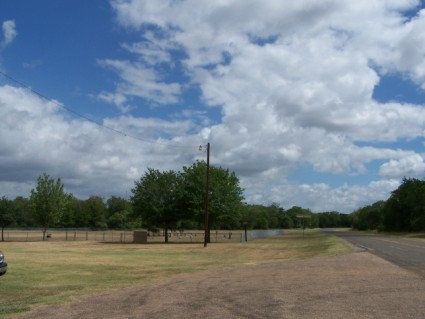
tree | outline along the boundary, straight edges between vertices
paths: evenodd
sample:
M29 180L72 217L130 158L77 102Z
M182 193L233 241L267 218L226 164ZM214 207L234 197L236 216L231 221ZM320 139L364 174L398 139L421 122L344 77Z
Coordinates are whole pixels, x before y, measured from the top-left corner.
M385 204L384 209L384 225L387 230L400 231L404 231L425 230L425 181L420 180L413 178L404 178L402 183L392 194Z
M0 218L1 236L1 240L4 241L4 228L8 226L13 223L14 219L13 216L12 203L10 200L3 196L0 200Z
M282 208L277 203L273 203L269 206L259 205L244 205L242 215L240 221L242 227L245 222L248 229L268 229L293 228L297 220L296 213L296 208L288 211L289 213ZM291 217L293 214L293 220ZM300 207L300 211L302 210Z
M83 201L82 206L82 214L86 221L86 225L93 229L107 229L106 218L106 206L102 198L98 196L90 196L87 200Z
M64 192L64 187L59 177L56 181L45 173L38 177L36 187L31 190L30 203L31 203L32 211L35 221L42 226L43 236L44 241L46 238L46 232L49 226L53 226L59 222L63 212L68 196Z
M345 227L351 227L352 225L351 220L351 216L347 214L343 214L335 211L331 211L329 212L322 212L317 214L317 215L319 219L319 227L322 228Z
M210 166L209 191L209 219L208 228L210 231L212 227L218 228L222 227L229 228L234 227L239 225L243 203L243 190L239 184L239 180L234 172L218 167ZM190 212L196 219L201 224L204 218L206 163L202 161L198 161L189 167L183 167L183 189L184 202L187 206ZM207 234L207 241L209 236L209 230Z
M245 227L245 224L248 229L268 229L269 225L269 217L267 207L260 205L245 205L242 212L240 221L241 223L240 227Z
M210 220L209 229L212 227L219 228L225 226L236 226L239 222L243 205L243 190L239 184L239 180L234 172L230 172L228 169L212 166L210 169L210 174L209 219Z
M120 197L115 196L111 196L106 202L107 206L107 219L115 213L121 211L130 210L131 208L131 203L125 199Z
M285 212L284 211L280 219L280 228L287 229L295 228L294 227L294 222L292 218Z
M304 228L306 227L313 228L318 226L318 220L317 216L314 216L310 210L298 206L294 206L289 209L286 212L290 218L294 221L294 225L296 225L296 227ZM308 218L301 218L298 216L305 216Z
M371 205L369 205L359 209L353 213L353 227L359 230L370 230L381 229L383 225L383 208L385 203L382 201L378 201Z
M31 211L31 204L28 198L25 198L21 196L17 196L12 202L12 207L14 219L14 224L20 227L33 227L37 226L35 221L32 215L33 215Z
M148 168L147 172L139 179L141 180L135 182L135 186L132 190L133 195L131 199L135 213L142 217L143 224L151 229L160 228L164 228L165 243L168 243L168 229L177 229L178 222L185 217L184 214L185 212L182 208L180 199L181 181L181 175L171 170L170 171L160 172L159 170Z
M273 203L267 207L268 215L269 222L268 223L269 228L274 229L282 228L283 208L280 207L278 203Z
M117 229L122 229L135 228L140 227L141 222L141 218L133 218L132 213L132 208L131 203L127 200L121 197L111 196L107 201L107 217L106 215L107 220L108 228Z
M80 200L76 198L72 195L68 193L66 204L63 211L59 224L60 227L68 228L85 226L87 225L78 225L76 221L80 210Z

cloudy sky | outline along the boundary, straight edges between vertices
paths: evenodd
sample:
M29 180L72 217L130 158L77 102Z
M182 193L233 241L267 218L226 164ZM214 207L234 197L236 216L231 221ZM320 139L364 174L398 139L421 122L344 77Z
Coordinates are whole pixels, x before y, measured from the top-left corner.
M45 172L54 177L61 177L67 190L83 200L91 195L110 196L130 196L134 181L139 179L148 167L177 170L207 156L198 147L211 142L211 164L234 170L240 179L247 203L268 204L275 202L286 208L298 205L316 212L334 210L347 213L378 200L385 200L404 177L424 178L425 172L425 5L420 0L300 0L296 1L268 0L163 0L80 0L68 1L46 0L2 0L0 6L0 197L28 196L38 176Z

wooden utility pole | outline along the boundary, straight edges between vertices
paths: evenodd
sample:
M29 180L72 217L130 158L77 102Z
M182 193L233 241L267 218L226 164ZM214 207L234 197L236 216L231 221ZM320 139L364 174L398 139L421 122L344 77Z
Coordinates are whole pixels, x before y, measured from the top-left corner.
M207 155L206 172L206 176L205 197L205 211L204 215L205 221L204 220L205 226L204 224L205 230L204 243L204 247L206 247L210 239L209 228L208 212L209 192L209 168L210 148L210 143L208 143L207 146Z

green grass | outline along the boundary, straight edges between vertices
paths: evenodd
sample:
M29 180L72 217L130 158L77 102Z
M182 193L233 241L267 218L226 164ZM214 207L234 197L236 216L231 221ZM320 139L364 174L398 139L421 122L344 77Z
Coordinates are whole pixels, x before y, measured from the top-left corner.
M300 231L288 231L282 236L258 240L246 243L213 243L204 248L202 244L107 244L90 241L78 242L8 242L0 243L0 247L5 252L9 266L7 274L0 278L0 319L27 311L37 306L57 304L74 300L79 297L137 285L150 285L158 283L176 274L218 268L275 262L308 258L320 255L334 255L350 249L335 237L328 236L317 230L306 230L305 235Z

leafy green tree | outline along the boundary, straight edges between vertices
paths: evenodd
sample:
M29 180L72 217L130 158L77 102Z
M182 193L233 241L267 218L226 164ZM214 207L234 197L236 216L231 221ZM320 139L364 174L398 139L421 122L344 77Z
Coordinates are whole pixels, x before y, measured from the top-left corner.
M121 197L111 196L107 201L107 220L108 228L113 229L127 229L136 228L141 226L141 217L134 218L132 211L133 211L131 203L127 200Z
M297 206L294 206L284 212L287 217L291 221L292 227L290 228L294 228L299 227L300 223L299 217L298 219L297 216L298 215L303 213L303 209L302 208Z
M43 240L45 240L48 227L56 225L59 222L68 198L64 191L64 187L59 177L56 181L45 173L38 177L36 187L31 190L30 201L34 218L37 223L42 226L43 236Z
M158 170L149 168L139 180L135 182L135 186L132 190L133 195L131 199L132 200L134 212L142 218L144 225L150 229L163 228L165 237L165 243L168 243L168 230L173 229L177 229L178 223L184 216L185 212L182 208L181 203L181 175L171 170L169 171L161 172Z
M243 190L239 184L239 180L235 173L220 167L210 166L209 188L208 219L208 229L215 228L217 229L222 227L227 228L237 227L240 221L243 204ZM183 192L184 202L190 212L198 222L203 224L204 217L205 199L206 167L206 163L202 161L198 161L189 167L183 167L183 181L184 187ZM209 236L210 230L207 233L207 241L209 241Z
M284 210L276 203L272 203L271 205L267 207L268 217L268 224L269 228L274 229L282 228L282 221Z
M317 214L319 221L319 227L324 228L346 227L352 227L352 225L351 218L349 214L344 214L334 211L330 211L332 212L322 212Z
M295 228L294 227L294 222L290 216L285 212L284 211L280 219L280 228L287 229Z
M383 208L385 203L383 201L379 201L375 203L364 207L359 209L353 213L353 227L359 230L370 230L381 229L383 225Z
M62 216L58 225L61 227L65 228L82 227L87 225L77 225L76 220L80 210L80 200L76 198L72 195L68 193L68 198L65 205Z
M197 162L189 167L183 167L182 179L182 201L185 203L189 216L193 219L200 225L204 225L204 220L203 216L205 207L205 194L206 172L206 166L205 162Z
M252 205L246 204L243 208L240 221L240 227L244 227L245 222L248 229L271 229L292 228L294 227L294 223L288 213L276 203L272 203L272 204L268 206L260 205Z
M305 209L301 207L297 206L294 206L289 209L286 212L290 217L293 221L295 226L300 228L304 228L308 227L309 228L318 227L318 219L309 209ZM298 216L303 216L301 215L309 216L309 218L301 218Z
M335 227L339 227L339 222L340 214L336 212L321 212L323 213L318 213L319 221L319 226L320 228L324 228L328 227L330 228Z
M107 229L106 216L106 206L102 198L98 196L90 196L88 199L82 202L82 214L86 222L86 226L87 226L93 229Z
M315 228L319 227L319 219L318 215L313 213L308 209L306 210L310 212L309 213L311 217L310 216L309 227L311 228Z
M70 205L70 212L71 216L70 217L73 221L74 226L72 227L90 227L90 223L89 221L91 217L86 208L86 200L84 200L78 199L74 197L71 204Z
M113 216L112 215L116 212L123 211L132 209L131 208L131 203L125 199L120 197L115 196L111 196L106 202L107 208L107 217Z
M234 172L230 172L228 169L212 166L210 169L210 184L209 207L209 215L210 227L219 228L226 226L228 228L232 228L238 224L243 205L243 190L239 184L239 180Z
M408 231L425 230L425 181L412 178L404 178L402 184L395 190L387 201L384 207L384 225L387 230L400 231Z
M248 229L268 229L269 223L269 219L268 210L266 206L260 205L245 205L240 219L241 223L240 228L245 227L245 223Z
M15 225L19 227L34 227L37 225L33 217L32 211L31 208L30 200L21 196L17 196L12 202L12 208L14 217L14 221L13 225Z
M10 200L3 196L0 200L0 218L1 236L1 240L4 241L4 228L8 226L13 223L14 219L13 216L12 203Z

